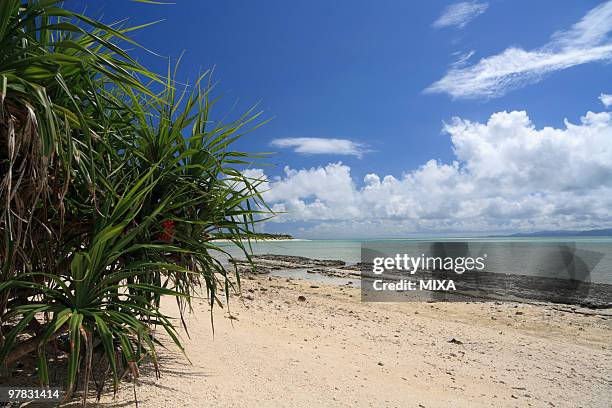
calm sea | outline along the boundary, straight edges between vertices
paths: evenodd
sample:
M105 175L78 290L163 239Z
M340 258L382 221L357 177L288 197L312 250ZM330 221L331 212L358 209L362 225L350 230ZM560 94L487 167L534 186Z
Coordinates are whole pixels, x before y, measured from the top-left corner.
M486 268L487 272L521 275L555 277L565 279L578 279L598 283L612 284L612 237L580 238L563 237L558 238L452 238L368 240L315 240L269 241L252 242L252 250L254 254L271 254L300 256L318 259L337 259L353 264L360 261L362 244L379 246L416 256L428 252L434 243L448 243L452 246L460 243L465 249L464 256L481 256L486 254ZM239 248L230 243L220 243L233 257L244 258Z

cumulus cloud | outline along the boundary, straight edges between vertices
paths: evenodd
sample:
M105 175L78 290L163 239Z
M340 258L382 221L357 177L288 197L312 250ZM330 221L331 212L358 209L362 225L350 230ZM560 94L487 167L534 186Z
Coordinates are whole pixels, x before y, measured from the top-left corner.
M471 21L486 11L488 7L488 3L472 1L461 2L450 5L444 10L437 20L433 23L433 27L439 28L455 26L459 28L463 28Z
M283 176L270 179L265 197L275 210L286 212L275 219L276 222L293 221L309 221L313 226L310 233L374 235L400 235L413 232L450 232L596 228L612 225L612 114L608 112L596 113L588 112L577 125L566 121L563 128L545 127L537 130L524 111L503 112L492 114L485 124L456 118L444 126L444 130L450 137L456 157L453 162L445 163L431 160L402 176L367 174L361 183L356 183L348 166L339 162L323 166L297 170L286 167Z
M599 97L599 98L603 105L607 108L612 105L612 95L608 94L601 93Z
M553 34L549 42L541 47L533 50L526 50L516 47L510 47L499 54L487 57L474 64L466 66L452 66L445 76L428 87L424 92L431 93L446 93L456 98L498 97L503 95L509 91L539 81L547 74L582 64L600 61L612 61L612 43L609 35L612 28L612 0L600 5L591 10L578 22L573 25L570 29Z
M293 152L305 154L326 154L349 155L360 157L366 152L366 148L364 144L352 141L348 139L302 137L300 138L284 138L276 139L271 142L272 146L282 148L293 148Z

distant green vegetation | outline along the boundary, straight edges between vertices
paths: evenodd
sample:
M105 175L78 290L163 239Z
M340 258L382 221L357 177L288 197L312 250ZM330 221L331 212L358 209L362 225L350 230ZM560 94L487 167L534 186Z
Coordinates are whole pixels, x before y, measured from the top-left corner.
M293 239L293 235L285 234L261 233L252 233L247 236L246 235L242 238L259 239L265 240L286 239ZM235 239L237 235L226 233L218 233L214 235L214 239Z

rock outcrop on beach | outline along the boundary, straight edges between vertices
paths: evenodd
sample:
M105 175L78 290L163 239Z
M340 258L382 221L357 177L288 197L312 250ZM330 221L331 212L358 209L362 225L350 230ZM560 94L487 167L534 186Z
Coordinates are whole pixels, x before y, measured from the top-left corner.
M493 301L497 300L530 301L575 305L592 309L612 309L612 285L597 284L545 277L481 272L472 271L464 274L457 274L446 271L434 271L420 270L414 274L407 274L401 271L387 271L382 275L372 274L372 264L364 263L348 264L341 260L316 259L299 256L266 254L251 256L252 264L246 260L231 260L240 274L268 274L274 271L287 270L303 270L307 273L336 278L362 279L362 286L368 294L370 301L389 301L389 298L380 298L381 294L370 289L373 281L380 278L389 281L406 280L413 281L435 279L453 279L458 290L451 293L433 291L428 293L432 300L443 301L474 300ZM415 293L404 293L404 297L393 298L398 301L407 301L406 296L415 298ZM417 298L408 300L423 299L421 292ZM383 292L383 297L388 295Z
M358 265L347 265L343 260L329 260L315 259L299 256L265 254L263 255L253 255L251 258L252 263L246 260L233 259L229 261L236 266L238 272L243 273L265 274L269 273L273 270L290 269L305 269L309 273L317 273L325 276L344 277L360 277L360 271Z

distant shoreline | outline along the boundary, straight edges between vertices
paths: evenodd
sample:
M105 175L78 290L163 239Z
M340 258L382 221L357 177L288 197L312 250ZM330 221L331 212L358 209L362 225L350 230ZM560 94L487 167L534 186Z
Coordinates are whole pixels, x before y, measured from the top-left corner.
M252 241L256 241L275 242L279 242L298 241L312 241L308 239L292 238L251 238ZM217 239L214 239L209 242L233 242L231 239L221 238Z
M583 237L587 238L591 237L612 237L612 228L606 228L608 229L576 230L566 230L544 231L539 231L527 233L518 233L507 235L492 235L489 237L519 237L548 238L552 237L559 238Z

